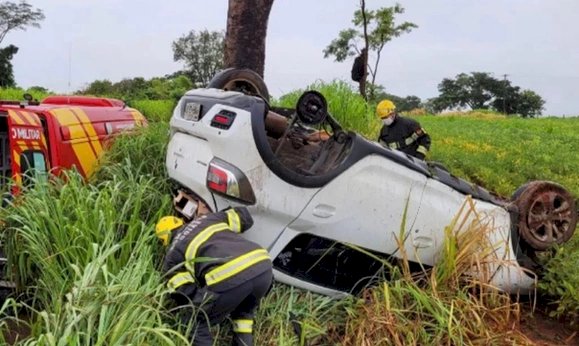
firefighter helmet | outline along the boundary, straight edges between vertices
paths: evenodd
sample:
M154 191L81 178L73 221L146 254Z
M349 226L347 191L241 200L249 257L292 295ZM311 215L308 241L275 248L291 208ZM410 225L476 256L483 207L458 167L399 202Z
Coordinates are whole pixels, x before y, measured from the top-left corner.
M396 107L394 103L392 101L385 99L380 102L377 106L376 111L376 115L381 119L387 118L389 116L395 111Z
M169 244L170 233L177 228L183 225L183 220L174 216L166 216L161 218L156 225L155 230L156 236L162 241L165 246Z

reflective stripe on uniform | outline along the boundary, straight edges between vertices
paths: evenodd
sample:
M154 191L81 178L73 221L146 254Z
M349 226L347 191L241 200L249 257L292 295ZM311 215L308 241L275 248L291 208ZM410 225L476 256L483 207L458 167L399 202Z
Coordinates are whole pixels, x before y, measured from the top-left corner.
M167 284L167 287L172 291L176 290L179 287L185 284L190 283L195 283L194 277L193 276L190 272L186 271L184 272L179 272L172 276L169 280Z
M382 141L382 143L385 143L389 148L394 149L398 149L412 145L415 142L421 137L427 133L421 128L419 128L409 136L404 139L403 144L401 144L402 142L396 142L386 143Z
M239 319L231 321L233 322L233 331L236 333L252 333L253 321L254 320L244 319Z
M233 232L238 233L242 232L241 231L241 224L240 219L238 214L235 210L231 209L226 212L228 219L229 226Z
M418 147L416 151L425 155L427 154L428 150L427 148L421 145L419 146Z
M410 136L406 138L404 142L408 146L415 142L420 136L415 132Z
M197 255L197 253L201 245L204 243L214 234L221 231L228 230L229 226L225 223L221 222L222 223L215 224L206 228L197 234L191 241L188 245L185 254L185 265L188 270L194 275L195 274L194 265L194 261Z
M268 260L270 259L268 252L264 249L258 249L240 256L226 263L211 270L205 275L205 279L208 286L221 282L235 275L257 263L261 261Z

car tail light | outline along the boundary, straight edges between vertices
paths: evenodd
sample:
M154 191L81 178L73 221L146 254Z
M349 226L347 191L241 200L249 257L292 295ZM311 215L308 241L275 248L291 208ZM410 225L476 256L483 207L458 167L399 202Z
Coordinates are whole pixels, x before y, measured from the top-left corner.
M238 200L246 203L253 204L256 202L254 193L247 177L236 167L218 158L214 158L209 165L207 176L207 187L212 191Z

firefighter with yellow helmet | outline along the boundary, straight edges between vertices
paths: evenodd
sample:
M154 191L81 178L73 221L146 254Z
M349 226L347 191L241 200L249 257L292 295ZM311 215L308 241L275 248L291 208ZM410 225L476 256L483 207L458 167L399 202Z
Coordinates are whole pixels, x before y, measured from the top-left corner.
M417 121L413 119L400 116L396 111L396 105L391 101L386 99L381 101L377 106L376 111L376 115L381 119L383 126L382 126L378 140L383 146L398 150L423 160L427 154L431 144L430 137Z
M181 306L192 305L196 308L192 314L186 314L186 320L195 319L196 325L192 344L202 346L214 344L210 330L211 325L220 323L228 316L232 318L234 336L233 345L253 345L253 317L261 299L265 296L272 284L272 264L268 252L260 246L238 235L253 226L253 220L246 207L237 207L210 214L200 202L199 212L206 214L187 224L180 219L172 216L163 217L156 225L156 235L168 247L163 264L163 271L168 279L168 286L176 303Z

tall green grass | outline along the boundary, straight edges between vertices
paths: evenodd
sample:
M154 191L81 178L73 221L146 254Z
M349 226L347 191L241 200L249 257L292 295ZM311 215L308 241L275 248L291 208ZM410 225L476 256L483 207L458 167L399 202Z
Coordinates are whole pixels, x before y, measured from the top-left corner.
M433 268L418 274L410 272L405 251L401 252L403 262L399 270L393 270L390 279L365 292L363 299L350 314L342 341L344 345L449 345L532 344L527 338L513 327L519 322L520 306L505 293L498 291L489 284L493 267L501 262L495 255L494 247L499 245L490 243L489 234L494 231L492 220L477 215L473 201L467 198L463 206L445 231L444 245L438 261ZM404 249L402 244L404 225L398 239L399 249Z
M315 294L281 284L276 284L270 293L262 301L256 317L256 324L254 330L256 331L255 340L256 345L282 346L305 345L324 345L339 344L344 332L349 309L354 306L355 300L351 298L340 300L334 300L328 297ZM231 334L227 324L224 324L224 328L220 329L217 339L218 345L230 345Z
M186 345L187 339L175 323L173 315L167 309L164 281L158 272L161 250L153 231L154 224L162 216L171 212L171 200L165 175L163 160L167 137L167 124L154 124L138 133L119 137L105 157L103 164L93 178L93 184L87 184L76 172L71 172L62 180L55 179L45 184L39 182L15 201L15 205L3 211L4 223L2 233L10 261L17 269L13 278L20 288L19 311L29 317L30 337L23 343L32 345L83 344L123 345L127 344ZM3 317L3 327L7 328L8 315Z
M149 122L168 122L172 114L174 108L176 104L176 102L172 100L136 100L130 102L130 106L140 111L145 117Z
M42 101L45 97L49 96L49 94L33 90L27 90L19 88L0 88L0 100L9 100L22 101L24 100L23 95L26 93L30 93L35 100Z
M91 182L103 182L114 179L117 174L119 169L126 170L130 170L135 176L144 175L152 177L163 189L167 188L167 177L165 163L166 150L169 138L169 127L167 122L160 122L158 123L152 123L145 127L137 129L129 134L115 138L114 144L102 159L95 173L91 178ZM131 164L125 164L128 160Z
M14 278L21 288L27 303L22 305L31 316L31 338L26 344L54 345L59 344L158 344L166 339L173 340L176 333L166 326L162 280L156 268L158 263L158 246L153 230L154 221L170 211L170 199L153 177L146 175L136 175L131 168L131 161L127 160L117 170L112 179L88 186L78 174L72 173L66 177L66 182L58 181L47 184L37 183L35 188L26 191L25 195L5 217L4 236L9 259L18 269Z
M167 107L149 126L134 135L118 138L103 160L101 167L87 184L75 174L69 175L67 183L57 181L31 189L11 208L1 211L3 220L2 233L9 245L11 262L19 269L14 275L22 290L18 302L9 302L0 313L0 329L6 330L14 306L30 325L30 338L20 343L30 345L126 345L186 345L187 329L176 322L165 295L163 280L158 270L163 253L153 234L153 225L160 216L171 212L169 189L164 163L168 134L167 120L173 107ZM368 290L360 297L338 301L278 284L263 302L258 312L256 341L261 345L338 345L526 344L530 342L516 330L521 306L482 282L469 279L471 268L482 268L489 260L488 246L481 246L489 226L481 221L457 232L461 218L457 216L457 221L446 230L445 250L435 268L413 277L403 264L401 271L394 271L390 280ZM449 118L427 116L419 118L434 140L431 158L441 161L459 175L473 178L460 169L469 165L483 172L489 166L493 167L488 175L480 175L480 182L489 188L509 194L518 183L510 182L515 176L506 174L508 167L497 160L510 160L510 156L480 157L467 152L465 143L485 147L477 140L484 135L503 153L520 140L500 128L512 126L519 128L518 137L529 138L550 125L554 134L541 140L558 142L556 134L561 131L573 139L574 125L569 130L563 119L546 120L535 128L534 120L509 119L481 124L485 119L453 120ZM330 110L346 128L361 131L371 138L376 136L379 126L371 108L342 82L320 83L307 88L321 90L328 99ZM540 282L544 290L554 293L563 314L571 316L579 310L577 271L559 268L576 268L579 255L577 237L558 252L548 268L549 274ZM540 155L520 150L519 160L536 162L542 179L557 179L544 167L549 161ZM279 99L279 106L294 106L300 93L296 92ZM224 345L229 343L229 331L226 324L219 330L218 343ZM527 150L553 148L554 143L532 147L525 141ZM560 162L567 157L564 151L543 153L556 156ZM506 175L503 186L494 176ZM532 175L525 170L521 170L523 180ZM498 139L485 134L492 130ZM563 170L561 176L568 176L569 171Z
M366 103L364 99L357 93L353 92L350 86L346 83L342 81L337 80L330 83L318 82L311 85L302 90L297 90L282 96L279 100L274 100L272 103L281 107L295 108L298 100L304 91L313 90L320 92L327 99L329 113L347 130L357 131L367 137L375 139L380 129L381 124L379 120L374 114L374 108Z

